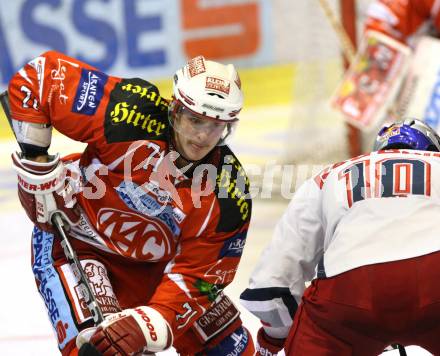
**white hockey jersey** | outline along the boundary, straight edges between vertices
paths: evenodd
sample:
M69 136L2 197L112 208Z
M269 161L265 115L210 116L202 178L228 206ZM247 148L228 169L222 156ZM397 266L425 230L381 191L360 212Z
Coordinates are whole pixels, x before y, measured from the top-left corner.
M440 153L434 152L406 150L387 150L360 156L328 167L317 176L306 181L295 194L286 211L276 226L272 241L263 252L258 263L251 276L249 288L241 294L241 303L262 320L269 335L280 338L286 337L296 309L305 288L305 282L317 277L322 278L333 276L361 266L416 257L440 250Z

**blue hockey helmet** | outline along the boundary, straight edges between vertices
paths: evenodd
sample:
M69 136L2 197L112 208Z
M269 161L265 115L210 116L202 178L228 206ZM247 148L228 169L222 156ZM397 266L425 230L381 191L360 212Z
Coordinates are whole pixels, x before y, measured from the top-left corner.
M435 151L440 152L440 138L433 128L418 119L411 119L411 118L383 127L378 134L374 146L374 151L389 149L407 149L431 151Z

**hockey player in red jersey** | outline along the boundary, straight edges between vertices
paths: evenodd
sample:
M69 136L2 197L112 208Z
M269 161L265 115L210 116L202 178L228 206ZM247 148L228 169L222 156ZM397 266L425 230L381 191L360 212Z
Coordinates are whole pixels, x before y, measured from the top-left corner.
M254 350L251 336L243 326L237 308L222 291L233 279L243 250L251 214L251 201L248 195L248 181L242 166L225 142L236 126L243 101L240 79L234 67L207 60L201 56L192 59L174 74L173 99L169 102L161 97L155 85L140 78L124 79L108 75L80 61L52 51L33 59L13 76L8 89L13 127L23 152L13 154L13 162L18 175L18 188L20 200L29 217L35 224L32 239L32 265L38 288L46 306L62 355L74 355L82 345L93 345L102 355L125 355L160 352L173 345L181 355L199 354L216 355L236 354L251 355ZM98 327L94 326L76 275L65 258L51 218L56 211L71 225L68 234L106 319ZM88 144L84 152L63 158L48 154L52 127L72 139Z
M332 99L334 107L344 114L345 118L355 126L367 131L380 125L387 118L393 117L393 121L398 120L398 112L403 116L418 117L429 124L438 131L439 118L431 104L435 99L434 94L438 83L436 79L439 69L435 59L429 65L429 59L438 57L440 42L437 38L440 34L440 9L439 2L434 0L372 0L367 9L363 36L359 43L358 51Z
M439 2L435 0L375 0L369 6L367 12L367 17L365 26L367 30L375 30L386 34L404 43L410 42L412 36L421 31L429 34L431 32L440 33L440 9Z
M440 289L438 282L440 275L440 227L437 220L440 215L440 138L429 126L418 120L409 119L384 127L378 134L373 152L332 165L304 183L296 193L275 229L273 240L263 252L257 265L251 275L249 287L240 296L242 304L261 320L263 325L258 334L257 355L273 355L284 347L286 355L366 356L379 355L389 344L418 345L436 355L440 354ZM305 290L305 282L311 280L311 285Z

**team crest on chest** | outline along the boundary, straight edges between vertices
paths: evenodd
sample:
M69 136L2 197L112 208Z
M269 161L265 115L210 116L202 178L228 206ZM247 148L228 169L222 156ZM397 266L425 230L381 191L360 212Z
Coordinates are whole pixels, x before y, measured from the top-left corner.
M98 213L98 227L108 239L107 243L111 249L116 251L122 255L143 261L156 261L165 259L170 257L174 251L175 247L172 233L160 222L155 219L151 219L134 213L108 208L102 208Z

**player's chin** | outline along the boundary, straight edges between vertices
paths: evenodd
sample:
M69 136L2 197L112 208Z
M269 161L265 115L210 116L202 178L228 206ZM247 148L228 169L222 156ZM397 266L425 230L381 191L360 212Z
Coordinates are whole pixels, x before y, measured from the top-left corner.
M198 161L202 159L209 153L210 149L209 147L201 146L190 144L189 144L187 148L186 153L187 158L193 161Z

